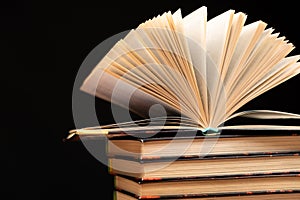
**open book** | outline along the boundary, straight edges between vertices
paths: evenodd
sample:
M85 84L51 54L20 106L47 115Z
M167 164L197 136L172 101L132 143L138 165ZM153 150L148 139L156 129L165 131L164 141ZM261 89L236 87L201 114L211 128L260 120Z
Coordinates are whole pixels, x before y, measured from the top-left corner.
M200 130L204 132L208 130L237 129L299 129L299 126L284 126L256 125L222 126L226 121L239 116L264 119L293 118L300 118L298 114L266 110L253 110L236 113L236 111L251 100L298 74L300 70L299 55L289 55L294 46L272 28L267 28L267 24L261 20L246 25L246 13L229 10L211 19L207 20L207 8L203 6L183 18L180 9L173 13L167 12L148 20L129 32L126 37L118 41L91 72L82 85L81 90L119 106L124 107L136 114L145 117L145 120L126 122L74 130L79 134L90 134L107 133L111 131L144 129L181 128Z

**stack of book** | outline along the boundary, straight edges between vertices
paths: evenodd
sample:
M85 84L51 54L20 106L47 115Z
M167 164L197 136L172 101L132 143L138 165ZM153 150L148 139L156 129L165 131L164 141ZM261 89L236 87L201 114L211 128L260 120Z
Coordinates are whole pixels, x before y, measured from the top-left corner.
M70 131L69 138L76 134L82 136L103 135L107 136L110 173L115 176L115 195L117 200L152 199L261 199L300 199L300 160L298 156L300 151L299 135L288 134L292 131L300 130L300 126L281 126L276 119L300 119L300 114L269 110L253 110L242 111L242 107L252 100L300 73L300 55L290 55L295 46L261 20L246 24L247 14L230 9L208 20L207 8L204 6L183 17L180 9L173 13L169 11L148 20L129 32L123 39L119 40L99 62L84 81L80 88L84 92L121 107L141 117L143 120L132 120L128 113L120 113L119 109L112 108L115 124L104 125L100 127L88 127ZM275 125L260 124L227 126L228 121L238 117L275 120ZM229 131L228 134L212 135L203 135L207 130L220 131ZM79 106L82 113L82 101L73 104ZM241 133L244 131L253 131L249 135ZM161 130L158 134L152 134L156 130ZM94 110L93 106L85 110ZM279 130L280 134L272 134Z
M300 135L294 134L283 134L279 133L273 134L242 134L238 135L228 134L209 136L200 135L188 130L168 130L147 138L147 132L136 131L133 135L129 134L110 134L107 149L108 153L110 173L114 176L115 186L115 199L120 200L153 199L225 199L300 199Z

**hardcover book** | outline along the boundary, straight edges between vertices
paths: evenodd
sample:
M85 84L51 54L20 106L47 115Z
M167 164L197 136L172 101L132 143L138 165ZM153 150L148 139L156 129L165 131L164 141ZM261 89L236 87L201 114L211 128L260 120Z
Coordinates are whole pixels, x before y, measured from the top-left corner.
M142 180L120 176L115 176L115 186L117 190L125 191L142 199L144 198L163 199L165 198L170 199L193 197L209 197L248 193L267 193L273 191L287 191L297 193L300 191L300 178L299 173L294 174L285 173L287 174L273 174L241 176L237 176L231 177L229 176L197 178L199 177L189 178L183 178L179 180Z
M165 200L176 200L174 199L181 200L217 200L258 200L256 199L263 200L298 200L300 195L300 191L291 191L282 190L278 191L274 191L256 192L234 193L230 193L219 195L210 195L202 197L193 197L195 196L187 197L169 198L167 197L163 199ZM155 196L146 197L148 196L137 196L129 193L125 191L116 190L114 193L115 200L147 200L151 199L155 200L160 199L162 198Z
M250 155L228 156L229 155L219 156L189 157L191 156L175 158L154 158L146 160L136 160L120 156L109 158L110 173L114 175L123 175L139 179L144 181L151 180L177 180L183 177L187 178L200 177L212 177L229 176L258 175L285 173L300 173L300 164L299 153L285 153L283 154L277 153L271 154L254 154Z
M200 133L196 134L192 131L188 130L166 130L152 135L152 132L134 131L132 132L108 134L107 136L110 140L107 144L107 155L111 157L116 156L121 156L133 159L144 160L159 158L178 157L200 157L206 154L210 156L233 156L237 155L285 153L295 153L300 152L300 135L293 132L288 132L262 131L262 133L258 131L232 131L209 137L205 136ZM95 136L87 136L80 138L83 140L95 139ZM206 151L205 148L209 148Z

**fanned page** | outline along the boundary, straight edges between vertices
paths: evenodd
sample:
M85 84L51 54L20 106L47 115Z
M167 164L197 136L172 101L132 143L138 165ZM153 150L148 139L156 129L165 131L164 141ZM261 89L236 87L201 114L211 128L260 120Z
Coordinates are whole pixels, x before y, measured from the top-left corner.
M261 111L257 110L235 113L241 107L258 96L300 73L299 55L290 55L294 48L293 44L289 42L272 28L267 28L267 23L260 21L246 24L247 15L242 12L237 12L233 10L229 10L209 20L207 18L207 8L203 6L183 18L180 9L173 13L169 11L148 20L129 32L126 37L117 42L102 60L98 64L83 83L81 90L118 105L124 107L137 114L147 118L150 109L155 112L156 121L170 119L166 124L165 128L179 128L180 123L185 128L192 128L204 131L209 128L224 129L251 129L272 129L286 128L275 126L248 126L224 127L223 123L233 118L242 116L257 118L299 118L300 115L274 111ZM87 129L91 132L96 131L100 128L109 130L123 124L128 130L136 122L128 122L121 124L116 124ZM161 109L153 110L155 104L159 104L164 106L169 117L163 116ZM146 119L136 123L144 124L152 120ZM294 126L286 129L300 129L300 127ZM158 126L154 128L164 128Z
M138 99L133 103L128 108L138 114L144 114L148 112L150 106L156 103L164 105L168 111L174 111L187 117L198 124L206 125L203 122L205 118L203 109L201 113L197 108L202 105L189 50L187 41L183 31L183 24L180 10L173 14L169 12L154 18L140 25L136 30L132 30L123 40L119 41L97 66L85 81L81 89L90 93L91 85L98 86L92 92L97 96L122 106L128 106L129 99L125 98L134 91L135 96L130 95L130 99ZM116 83L106 83L105 80L111 79L111 76L117 79ZM100 76L100 83L96 82L99 78ZM153 96L149 98L149 95Z

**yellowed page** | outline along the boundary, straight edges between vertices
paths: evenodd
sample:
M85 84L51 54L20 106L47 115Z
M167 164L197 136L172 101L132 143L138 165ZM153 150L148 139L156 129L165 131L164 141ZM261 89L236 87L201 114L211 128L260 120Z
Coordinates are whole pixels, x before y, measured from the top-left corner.
M225 54L224 61L222 66L220 66L220 76L218 76L219 81L218 82L215 95L216 96L213 96L215 104L210 107L214 108L210 111L212 116L214 116L214 120L211 120L212 124L217 124L217 118L225 118L226 114L225 115L226 110L225 107L227 104L226 99L227 101L226 90L224 83L224 80L227 74L229 66L231 60L238 41L238 40L246 19L246 15L240 12L235 14L234 13L233 17L227 44L225 48Z
M276 64L280 62L293 48L292 44L288 44L281 39L276 39L277 35L271 35L261 43L260 43L249 58L248 61L235 84L235 90L229 98L228 109L228 114L232 113L239 108L238 105L242 106L242 101L244 104L251 100L248 97L247 100L244 98L246 94L250 94L254 90L256 90L263 86L262 84L258 85L256 84L264 79L264 78L268 72L272 71L272 68L276 68Z
M236 48L243 28L246 20L247 15L241 12L240 12L235 14L234 13L232 24L230 31L229 39L228 40L228 44L226 48L226 52L225 57L222 68L221 75L222 80L223 82L228 71L229 65L231 61Z
M183 18L184 34L186 36L188 44L190 51L193 67L195 72L195 76L197 81L197 85L200 96L199 112L204 113L201 115L205 116L204 121L205 125L208 126L208 117L209 119L208 106L207 86L206 79L207 74L206 71L206 35L207 13L207 7L203 6Z
M227 44L228 42L231 26L234 14L234 10L229 10L209 20L207 24L206 45L208 53L211 58L219 68L221 68L223 64L225 56Z
M232 23L234 14L234 10L229 10L211 19L207 22L206 45L208 60L206 60L207 74L206 80L209 93L208 96L208 104L209 122L209 126L216 126L215 117L215 110L223 107L217 107L218 97L220 92L219 88L221 79L221 74L223 65L225 58L226 52L226 48L228 44L229 37ZM225 105L218 105L221 106Z
M228 95L232 92L231 88L237 77L238 77L239 73L242 69L242 67L255 45L257 41L258 41L266 26L266 22L258 21L247 25L243 27L233 55L228 68L224 81L225 87L228 94Z
M128 109L139 115L144 116L148 116L148 112L151 106L155 104L159 104L163 105L172 113L177 113L176 109L171 107L167 104L155 97L146 93L139 89L111 75L100 69L94 72L80 89L88 93L97 97L113 103Z

